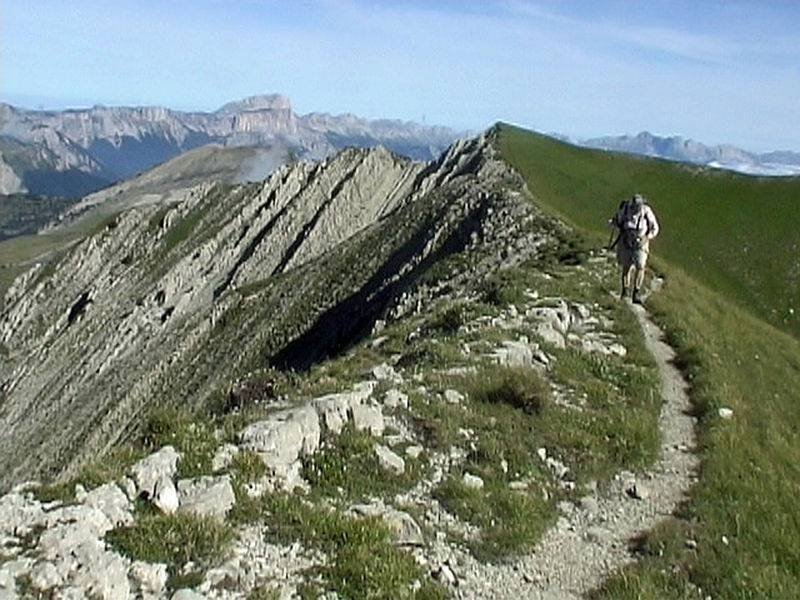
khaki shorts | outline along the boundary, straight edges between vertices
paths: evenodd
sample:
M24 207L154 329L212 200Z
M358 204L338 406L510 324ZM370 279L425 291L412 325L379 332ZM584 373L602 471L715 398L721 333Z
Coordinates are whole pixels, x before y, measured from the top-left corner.
M625 273L633 266L641 269L645 268L649 253L649 245L647 240L643 243L641 247L637 249L630 249L620 240L617 246L617 260Z

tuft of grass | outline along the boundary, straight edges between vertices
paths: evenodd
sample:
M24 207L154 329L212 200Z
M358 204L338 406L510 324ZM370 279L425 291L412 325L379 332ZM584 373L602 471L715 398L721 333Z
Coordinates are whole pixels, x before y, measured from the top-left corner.
M375 438L363 432L356 432L350 423L338 436L327 441L325 446L318 452L303 461L303 475L312 487L312 494L349 501L356 501L377 496L389 498L401 491L412 487L420 478L423 468L422 460L405 457L405 473L398 475L387 471L381 467L374 451Z
M446 590L431 580L410 554L395 547L391 540L391 532L380 519L366 518L362 519L350 518L332 509L312 506L296 496L276 494L261 499L267 538L285 544L299 542L305 546L323 551L329 556L328 564L318 570L326 588L346 598L442 600L449 596ZM415 590L416 584L422 586Z
M469 541L470 550L479 560L494 562L512 555L517 555L533 547L556 517L551 504L544 500L540 490L530 491L512 491L502 482L489 482L485 488L479 490L467 488L459 477L451 476L435 490L435 496L446 509L466 521L481 528L478 539Z
M133 526L114 529L106 534L105 540L114 549L134 560L165 563L172 579L167 583L172 588L187 583L187 575L193 581L197 575L181 573L182 568L189 562L193 563L198 571L212 567L222 561L228 548L234 537L234 532L231 526L214 518L183 514L166 515L160 514L142 514Z
M440 333L446 335L453 335L457 333L459 329L466 321L464 307L459 305L453 305L447 307L434 315L430 322L427 324L426 328L429 333Z
M475 401L490 404L504 404L532 415L539 415L552 400L552 394L548 383L534 370L530 368L488 368L469 378L468 383L468 392Z
M154 451L166 445L172 445L183 455L178 467L178 475L182 478L191 478L211 474L213 457L218 445L213 421L194 415L184 408L158 408L151 413L142 435L142 444L147 451Z
M75 502L75 489L78 484L82 485L88 490L98 487L108 482L121 478L130 466L145 455L142 451L131 447L118 447L108 452L99 460L84 467L77 476L68 481L44 485L33 490L33 496L41 502L48 502L59 501L65 503Z

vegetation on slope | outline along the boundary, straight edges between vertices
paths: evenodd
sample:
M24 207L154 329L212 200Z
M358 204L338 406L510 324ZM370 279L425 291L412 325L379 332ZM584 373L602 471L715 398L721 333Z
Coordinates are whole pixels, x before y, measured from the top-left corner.
M649 301L678 351L680 362L693 384L692 397L698 414L702 465L699 480L685 509L672 521L641 539L635 548L645 559L612 578L596 596L606 598L685 598L698 592L720 598L788 598L800 595L800 527L795 506L800 483L800 441L797 427L800 417L796 390L800 388L800 344L797 339L756 318L755 314L798 334L798 321L784 315L798 304L796 276L798 229L791 224L800 185L796 180L767 180L576 148L523 130L500 126L500 143L505 156L525 177L530 188L544 206L582 228L597 241L604 235L604 220L619 199L638 189L651 196L665 229L654 249L667 280L663 291ZM719 407L733 408L733 419L725 420L719 417Z

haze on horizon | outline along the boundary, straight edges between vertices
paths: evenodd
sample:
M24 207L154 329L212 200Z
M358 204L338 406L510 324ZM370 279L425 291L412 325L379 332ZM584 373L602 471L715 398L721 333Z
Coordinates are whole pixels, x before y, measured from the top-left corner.
M710 0L701 4L685 0L632 3L621 0L557 2L498 1L481 3L359 0L318 0L287 2L251 0L76 0L3 3L0 9L0 100L31 108L64 108L96 104L161 105L179 109L212 110L231 100L262 93L285 93L299 112L350 112L369 118L390 117L479 131L498 119L580 138L648 130L661 135L679 135L707 143L731 143L753 151L800 148L800 3Z

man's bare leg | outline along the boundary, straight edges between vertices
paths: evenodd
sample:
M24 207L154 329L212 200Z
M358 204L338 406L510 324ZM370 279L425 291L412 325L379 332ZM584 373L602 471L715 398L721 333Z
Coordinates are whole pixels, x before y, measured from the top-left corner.
M631 273L632 269L632 265L628 265L622 267L621 284L622 288L621 290L620 299L624 299L630 286Z

